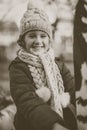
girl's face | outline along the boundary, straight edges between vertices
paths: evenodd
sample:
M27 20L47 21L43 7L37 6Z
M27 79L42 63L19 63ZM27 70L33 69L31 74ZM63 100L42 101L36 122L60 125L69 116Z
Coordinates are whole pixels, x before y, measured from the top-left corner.
M46 52L49 48L50 46L49 38L47 34L45 32L39 31L33 31L26 33L26 35L24 37L24 41L26 45L25 47L27 51L27 52L38 55L38 54Z

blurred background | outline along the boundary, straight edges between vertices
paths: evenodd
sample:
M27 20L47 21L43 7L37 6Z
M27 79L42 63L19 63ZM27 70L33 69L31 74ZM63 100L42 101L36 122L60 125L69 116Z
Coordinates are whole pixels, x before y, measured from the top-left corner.
M20 20L23 14L27 8L27 3L30 1L28 0L0 0L0 95L0 112L1 110L0 117L1 117L0 121L0 130L14 130L14 128L12 124L15 112L16 112L16 109L14 104L10 96L9 85L9 72L8 68L11 61L15 58L18 48L19 48L16 41L17 41L19 33ZM73 76L74 76L73 57L73 37L74 19L75 13L77 2L78 4L78 0L35 0L30 0L31 1L36 5L39 7L44 9L48 15L51 23L52 24L53 34L53 42L54 42L53 46L55 50L55 54L56 56L61 58L61 60L64 60L67 66L70 70ZM79 130L87 130L87 129L82 126L80 122L80 126ZM7 124L3 127L1 124L3 124L3 120L6 121ZM11 123L8 125L7 121Z

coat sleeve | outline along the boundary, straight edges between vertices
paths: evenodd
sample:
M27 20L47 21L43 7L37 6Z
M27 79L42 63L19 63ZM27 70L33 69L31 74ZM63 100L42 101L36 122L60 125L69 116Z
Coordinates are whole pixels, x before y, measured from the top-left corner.
M75 97L75 86L74 79L71 74L69 70L64 63L61 63L62 68L60 69L63 80L65 91L65 92L69 92L70 96L70 104L68 105L69 106L63 109L64 114L64 118L67 125L71 130L77 130L77 126L76 113L76 104L75 100L76 102Z
M31 76L30 75L30 79L27 75L25 71L26 69L26 72L28 68L25 64L25 66L21 64L11 64L9 69L10 73L10 86L11 94L17 107L17 109L23 116L33 127L34 128L38 130L43 130L43 129L47 130L50 129L50 130L52 129L52 125L56 122L60 122L58 123L63 124L63 121L58 114L51 109L50 106L45 103L36 95L34 86L32 80Z

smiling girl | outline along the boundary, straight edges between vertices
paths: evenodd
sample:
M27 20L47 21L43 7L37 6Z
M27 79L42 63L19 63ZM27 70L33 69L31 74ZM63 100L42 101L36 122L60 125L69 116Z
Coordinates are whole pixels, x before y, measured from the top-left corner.
M16 112L14 123L16 130L76 130L77 128L75 109L75 94L73 78L70 73L69 71L61 61L55 58L54 53L52 46L52 34L51 25L49 21L48 17L44 12L44 11L32 7L27 10L24 14L22 19L20 23L20 35L18 41L18 43L21 47L17 54L17 56L11 63L9 67L10 75L10 86L11 94L16 105L17 109L17 114Z

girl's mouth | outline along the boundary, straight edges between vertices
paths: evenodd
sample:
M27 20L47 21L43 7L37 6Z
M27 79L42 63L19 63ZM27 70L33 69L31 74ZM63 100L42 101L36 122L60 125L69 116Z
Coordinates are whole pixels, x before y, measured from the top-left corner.
M31 48L38 50L42 49L43 48L45 47L43 46L34 46Z
M33 46L31 52L35 54L39 54L44 53L45 49L43 46L35 46L34 48Z

